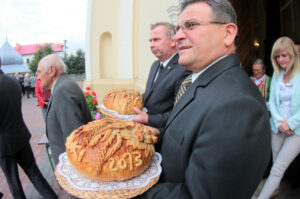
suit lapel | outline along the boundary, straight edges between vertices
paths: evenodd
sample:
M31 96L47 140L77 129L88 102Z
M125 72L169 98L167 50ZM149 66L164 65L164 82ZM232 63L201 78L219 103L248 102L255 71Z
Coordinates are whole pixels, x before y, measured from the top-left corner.
M145 104L152 91L153 85L152 85L156 74L159 66L160 65L160 61L159 60L155 62L158 62L156 63L155 64L153 69L151 68L149 77L147 82L145 95L144 98L144 102Z
M170 124L183 109L195 98L196 92L199 86L200 87L205 87L222 73L230 68L240 66L240 62L237 54L231 54L217 62L212 65L209 69L199 76L187 90L181 98L173 109L170 114L167 122L166 127L167 128Z
M177 53L168 63L166 67L164 67L164 68L161 72L161 73L158 78L152 86L151 86L148 96L150 96L154 88L157 87L162 80L167 76L169 72L173 70L174 64L175 66L178 62L178 58L179 56ZM152 83L155 77L157 71L160 64L160 61L157 66L151 82Z

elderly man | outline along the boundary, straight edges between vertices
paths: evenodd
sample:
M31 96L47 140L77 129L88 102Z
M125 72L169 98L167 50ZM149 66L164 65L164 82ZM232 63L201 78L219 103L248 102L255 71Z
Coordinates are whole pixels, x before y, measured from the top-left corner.
M18 165L22 168L36 189L44 198L53 199L59 198L57 196L41 173L38 167L29 141L31 137L31 135L23 119L22 112L22 100L21 87L18 81L14 78L5 75L1 69L1 58L0 61L0 125L0 165L6 178L12 196L16 199L26 199L19 176ZM0 193L0 198L2 197L2 193Z
M148 109L147 113L143 112L137 108L135 109L138 115L135 121L143 123L153 127L159 128L163 127L166 123L169 113L172 109L174 104L175 97L180 86L185 77L191 73L183 68L183 67L178 64L178 55L176 51L176 46L173 37L175 33L175 28L170 23L157 23L151 26L150 40L150 48L152 52L158 59L152 64L147 83L145 92L143 95L143 105Z
M269 101L269 97L271 80L271 79L273 79L265 74L266 70L265 65L262 59L256 59L253 64L252 67L253 76L249 78L251 78L251 79L256 85L259 89L263 97L264 97L267 103Z
M192 75L184 80L178 92L178 101L170 114L164 130L161 134L162 173L159 182L141 197L147 198L214 199L224 198L229 199L250 199L260 181L269 160L270 148L270 127L268 114L264 100L259 91L242 68L236 50L235 42L238 30L235 12L228 0L190 0L183 1L181 14L178 21L177 32L174 38L179 54L179 64L192 71Z
M54 53L43 58L39 63L37 70L37 79L40 79L42 86L51 89L51 95L46 114L46 131L49 142L49 145L52 152L52 157L56 165L58 162L58 158L61 153L65 152L65 142L68 135L74 130L92 120L90 112L82 91L76 82L69 78L65 72L66 70L66 66L62 60Z

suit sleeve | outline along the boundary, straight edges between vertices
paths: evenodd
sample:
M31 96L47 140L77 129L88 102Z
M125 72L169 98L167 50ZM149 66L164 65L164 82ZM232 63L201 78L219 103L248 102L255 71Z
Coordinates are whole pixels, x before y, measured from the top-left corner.
M56 95L55 99L56 100L51 103L55 103L55 109L58 121L60 122L60 126L62 133L63 131L63 137L65 143L66 139L74 129L76 129L82 125L84 124L80 121L83 121L83 116L82 112L80 99L81 99L80 95L78 93L78 89L74 88L71 86L68 88L62 88L58 90L55 94Z
M166 124L171 111L167 112L158 114L152 114L148 116L148 125L156 128L163 128Z
M178 183L160 182L139 198L159 199L158 198L166 199L170 198L174 199L209 198L213 199L226 198L234 199L249 198L253 193L262 176L269 159L270 151L270 131L267 113L265 108L258 103L244 97L243 99L229 101L212 107L206 114L204 120L199 121L194 117L195 126L185 128L192 129L189 133L196 131L196 134L190 144L190 153L186 170L185 171L184 180ZM174 128L169 130L176 131L176 124Z

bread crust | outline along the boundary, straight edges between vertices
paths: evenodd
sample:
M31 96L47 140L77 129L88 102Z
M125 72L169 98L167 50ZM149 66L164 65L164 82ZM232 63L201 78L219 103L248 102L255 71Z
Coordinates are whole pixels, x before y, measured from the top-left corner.
M140 109L144 108L143 107L143 101L140 92L133 89L119 88L121 89L114 89L107 93L104 98L103 101L104 106L108 109L114 110L115 111L122 115L129 115L136 114L136 113L133 108L136 107Z
M72 166L87 178L95 180L110 181L114 180L119 181L127 180L131 178L139 175L148 168L155 152L154 144L157 140L156 136L152 135L147 126L131 121L127 121L110 118L101 118L101 119L93 121L79 128L71 133L66 142L66 152L69 160Z

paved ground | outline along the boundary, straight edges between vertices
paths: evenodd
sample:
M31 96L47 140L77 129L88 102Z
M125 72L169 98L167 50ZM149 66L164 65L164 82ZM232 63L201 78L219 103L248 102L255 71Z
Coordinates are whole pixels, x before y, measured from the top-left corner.
M36 98L32 98L28 99L25 97L23 97L23 116L27 126L32 134L32 137L30 142L37 162L42 173L51 185L56 193L59 195L59 199L65 199L69 198L68 194L63 190L59 188L58 184L55 179L54 175L50 167L45 151L45 147L42 145L38 145L39 141L45 133L45 125L42 117L42 113L40 108L36 106L37 103ZM280 187L280 194L273 199L300 199L300 188L294 190L290 189L289 182L283 181ZM29 180L22 170L23 169L19 169L20 173L20 178L27 197L29 199L40 199L42 198L33 187ZM13 199L9 191L5 178L1 169L0 170L0 191L4 193L4 197L1 199ZM259 185L262 186L263 182Z

